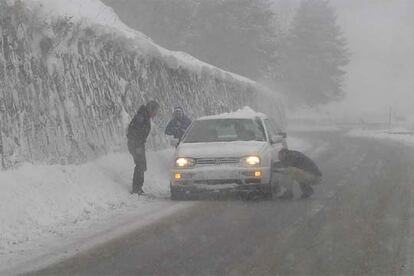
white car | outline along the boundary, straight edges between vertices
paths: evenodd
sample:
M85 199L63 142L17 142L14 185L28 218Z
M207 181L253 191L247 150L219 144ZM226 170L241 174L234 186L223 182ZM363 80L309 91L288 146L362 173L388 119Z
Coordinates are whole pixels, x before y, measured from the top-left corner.
M272 172L272 163L279 160L277 156L280 149L286 146L286 135L275 122L262 113L257 113L247 107L236 112L199 118L193 122L178 145L175 154L175 162L172 169L170 185L171 191L171 198L175 200L193 198L206 193L212 193L235 192L243 194L254 192L258 192L267 197L272 197L272 182L279 180Z

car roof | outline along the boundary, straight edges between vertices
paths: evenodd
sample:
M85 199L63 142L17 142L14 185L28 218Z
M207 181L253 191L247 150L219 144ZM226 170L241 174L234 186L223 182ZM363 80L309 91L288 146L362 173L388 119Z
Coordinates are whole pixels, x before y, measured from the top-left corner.
M205 116L197 119L198 120L205 120L224 119L255 119L258 117L264 119L268 118L265 114L254 111L252 108L245 106L247 107L245 107L234 112L218 114L218 115Z

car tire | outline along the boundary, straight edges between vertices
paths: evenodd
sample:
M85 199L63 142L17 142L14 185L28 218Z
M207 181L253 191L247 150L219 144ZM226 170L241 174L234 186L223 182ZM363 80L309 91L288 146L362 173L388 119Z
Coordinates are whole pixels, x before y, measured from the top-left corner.
M267 192L269 193L264 193L264 199L269 200L271 200L273 197L273 193L271 192Z
M238 194L238 198L243 201L249 201L250 199L250 194L248 193L243 192Z
M273 194L277 194L279 193L281 188L280 183L280 179L273 179L273 175L274 175L273 171L273 167L271 170L270 185L270 192L273 196ZM273 162L272 163L273 165Z
M178 201L182 201L186 199L185 193L180 191L171 190L171 200Z

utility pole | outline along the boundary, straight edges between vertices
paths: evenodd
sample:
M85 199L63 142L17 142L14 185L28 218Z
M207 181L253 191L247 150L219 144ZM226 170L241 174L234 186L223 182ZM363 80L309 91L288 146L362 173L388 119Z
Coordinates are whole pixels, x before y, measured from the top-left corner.
M391 129L392 119L392 107L389 107L389 111L388 126L389 131Z

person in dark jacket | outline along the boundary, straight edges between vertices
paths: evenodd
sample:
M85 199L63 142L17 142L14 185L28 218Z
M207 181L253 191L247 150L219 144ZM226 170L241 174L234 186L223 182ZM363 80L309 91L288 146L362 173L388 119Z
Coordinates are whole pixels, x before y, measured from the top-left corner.
M165 130L165 134L168 135L172 136L175 138L180 140L187 129L190 125L192 121L185 115L183 109L180 107L176 107L174 110L173 114L173 118L169 121Z
M281 149L278 154L280 162L275 164L275 169L281 171L285 173L294 181L298 182L300 186L302 193L301 198L307 198L311 196L314 192L311 186L319 183L321 179L322 175L321 171L315 163L308 157L302 153L298 151L291 150L285 149ZM286 187L286 191L278 198L287 199L292 199L293 197L292 181L288 181Z
M145 144L148 136L151 129L151 120L156 114L160 105L154 101L149 101L146 105L142 105L139 109L134 117L131 121L129 125L127 134L128 142L128 149L132 156L135 164L135 167L133 177L132 193L143 194L142 186L144 182L144 173L147 169L146 157L145 150Z

